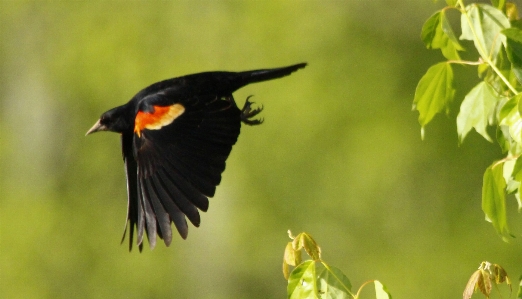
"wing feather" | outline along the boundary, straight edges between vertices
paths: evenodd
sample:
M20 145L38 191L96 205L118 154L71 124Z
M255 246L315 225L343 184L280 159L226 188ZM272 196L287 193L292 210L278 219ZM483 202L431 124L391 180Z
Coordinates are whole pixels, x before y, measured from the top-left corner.
M239 134L241 125L240 112L231 97L225 100L212 96L190 98L179 101L168 99L169 93L164 91L161 95L146 98L138 105L150 114L154 114L150 106L182 104L185 111L169 122L155 123L143 127L133 136L132 154L138 169L127 169L129 189L129 194L133 193L131 185L135 185L135 196L129 195L129 208L128 217L132 234L134 223L137 227L138 245L142 246L144 229L152 249L156 243L156 235L164 240L167 246L171 243L172 233L170 222L173 221L179 233L183 238L187 238L188 230L186 218L195 226L199 226L201 220L199 210L206 211L209 205L208 198L215 194L216 186L221 182L221 174L225 169L226 161Z
M181 173L179 174L190 182L200 193L210 197L214 195L216 186L221 182L221 169L225 168L224 161L222 167L218 167L206 164L201 160L197 160L197 158L192 157L184 152L176 151L178 150L173 150L165 155L165 162L168 163L167 167L171 170Z
M208 198L184 177L180 173L175 167L170 167L169 168L170 164L164 164L164 174L167 179L171 182L175 184L177 188L181 191L186 198L190 199L190 202L194 205L199 209L203 211L207 211L209 204Z
M170 197L170 195L166 192L156 176L152 176L151 179L154 188L158 197L163 199L162 203L163 203L166 210L167 210L179 233L185 240L188 233L188 228L185 216L174 203Z
M157 229L156 224L156 216L153 211L150 203L150 199L144 187L143 177L138 185L139 190L138 192L142 195L141 199L144 209L146 227L146 231L147 237L149 241L150 247L152 249L156 246L156 233Z
M133 158L124 157L124 163L126 172L127 184L128 202L127 215L127 219L121 242L123 242L127 231L127 227L129 227L129 251L133 250L132 249L134 232L134 228L138 218L137 213L138 200L136 192L137 190L137 184L136 180L137 176L137 165Z
M195 226L199 226L200 222L200 216L198 210L194 204L180 191L176 183L170 178L169 174L162 169L159 169L156 173L158 179L161 185L166 192L170 197L170 198L176 205L187 217ZM169 199L167 197L164 201Z
M144 190L149 196L150 201L151 200L152 204L156 217L157 223L159 226L158 234L164 241L167 246L169 246L172 240L172 233L170 224L171 220L168 214L162 204L151 181L153 179L150 177L147 179L142 179L142 185L144 181Z

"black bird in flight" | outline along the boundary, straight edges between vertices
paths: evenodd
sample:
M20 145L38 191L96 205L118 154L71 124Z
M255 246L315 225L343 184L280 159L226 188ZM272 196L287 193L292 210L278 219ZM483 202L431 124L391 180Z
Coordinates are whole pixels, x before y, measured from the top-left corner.
M209 203L208 198L213 196L217 186L221 180L221 174L225 169L225 163L240 132L241 122L251 126L261 124L262 120L252 118L261 112L262 108L253 109L248 97L241 111L236 105L232 93L245 85L286 76L297 70L306 67L306 62L287 67L239 72L205 72L166 80L150 85L136 94L128 103L105 112L86 135L100 131L110 131L120 133L127 183L128 202L127 223L123 234L122 243L129 227L129 250L132 250L134 231L135 226L137 231L137 244L141 252L143 245L143 236L145 231L152 250L156 244L156 234L168 247L172 240L171 222L173 222L182 238L187 238L188 228L185 215L196 228L200 223L200 216L198 210L207 211Z

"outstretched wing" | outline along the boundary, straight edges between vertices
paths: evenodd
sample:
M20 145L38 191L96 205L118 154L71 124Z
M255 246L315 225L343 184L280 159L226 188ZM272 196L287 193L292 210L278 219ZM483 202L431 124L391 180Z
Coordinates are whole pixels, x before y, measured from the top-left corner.
M169 104L164 95L156 94L141 105L136 115L131 157L126 154L125 162L127 173L129 199L128 214L131 248L134 226L137 228L137 243L141 249L144 231L146 232L151 249L156 245L156 235L164 239L166 246L170 245L172 239L171 224L173 221L181 237L187 238L188 228L185 215L195 227L200 225L200 216L198 210L207 211L209 202L207 197L214 196L216 186L221 182L221 174L225 168L225 163L240 132L241 120L240 111L236 106L231 95L225 98L210 96L192 97L179 102Z

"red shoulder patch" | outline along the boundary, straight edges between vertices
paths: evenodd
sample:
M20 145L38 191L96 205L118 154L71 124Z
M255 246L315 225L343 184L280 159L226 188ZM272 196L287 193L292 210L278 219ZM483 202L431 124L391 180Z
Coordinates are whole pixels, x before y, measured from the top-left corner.
M185 107L179 103L169 106L153 106L155 111L151 112L146 112L138 111L135 120L135 126L134 131L140 138L142 129L154 130L158 130L165 126L170 124L178 117L184 113Z

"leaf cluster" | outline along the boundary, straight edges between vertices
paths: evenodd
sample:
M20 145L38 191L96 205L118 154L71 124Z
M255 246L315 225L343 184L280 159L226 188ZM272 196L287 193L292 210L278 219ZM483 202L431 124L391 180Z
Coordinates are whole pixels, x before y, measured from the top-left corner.
M347 298L351 298L355 299L360 298L359 294L366 284L374 283L376 295L376 299L391 299L391 296L386 287L376 280L372 280L365 283L360 287L356 294L351 293L352 285L344 273L338 268L328 265L325 261L321 259L321 248L309 234L303 232L294 237L289 230L289 237L293 240L286 245L283 262L283 273L288 282L287 292L288 298L294 299L301 298L322 299ZM302 262L302 250L304 250L311 259ZM290 272L290 266L295 268Z
M447 60L431 66L419 82L416 89L413 106L419 113L419 121L423 139L425 126L439 113L444 112L448 114L451 102L455 101L456 88L460 81L454 77L454 65L476 66L479 82L461 99L460 110L456 119L459 142L463 142L468 133L473 129L487 140L493 142L490 132L495 128L495 137L505 156L502 160L493 162L485 171L482 192L482 208L487 219L506 242L512 235L508 227L506 212L506 194L514 194L518 202L520 212L522 208L520 185L522 181L522 161L520 157L522 153L522 104L520 91L522 91L522 20L518 19L518 9L515 4L500 0L491 1L491 5L474 3L465 5L463 0L446 0L448 6L433 14L425 23L422 29L421 38L428 49L439 49ZM448 16L448 10L454 10L460 13L460 37L458 38ZM469 50L476 51L476 61L462 60L459 52ZM466 49L461 41L470 41L473 45L472 49Z
M487 298L489 298L492 290L493 284L496 287L504 282L509 286L512 292L511 282L505 270L501 266L484 261L479 267L472 275L469 280L463 293L463 299L470 299L473 294L474 293L479 290Z

